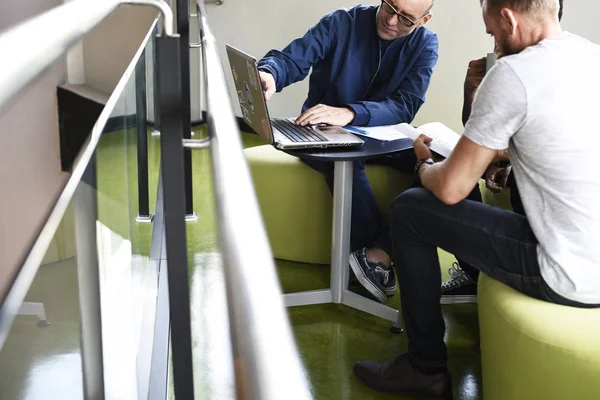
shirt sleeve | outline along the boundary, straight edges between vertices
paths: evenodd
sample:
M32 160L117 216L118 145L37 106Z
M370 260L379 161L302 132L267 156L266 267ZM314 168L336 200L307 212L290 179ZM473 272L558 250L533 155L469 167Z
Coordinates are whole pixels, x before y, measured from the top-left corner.
M335 12L325 16L302 37L295 40L286 47L282 51L274 50L269 51L258 63L258 69L266 71L272 74L276 83L276 87L278 92L289 85L304 79L308 74L312 66L326 57L330 50L333 42L337 39L336 24L341 17L339 12Z
M527 94L524 85L511 66L503 60L499 60L497 64L490 70L482 82L476 93L472 108L471 114L465 127L464 136L480 145L493 150L504 150L508 148L510 139L525 123L527 116Z

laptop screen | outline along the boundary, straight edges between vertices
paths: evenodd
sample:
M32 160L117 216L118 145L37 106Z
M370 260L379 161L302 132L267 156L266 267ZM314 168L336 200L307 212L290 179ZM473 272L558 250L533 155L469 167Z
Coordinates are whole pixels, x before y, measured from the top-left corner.
M262 89L257 67L256 60L251 56L227 44L227 53L232 73L238 100L243 120L258 134L266 139L269 143L273 143L273 136L267 106Z

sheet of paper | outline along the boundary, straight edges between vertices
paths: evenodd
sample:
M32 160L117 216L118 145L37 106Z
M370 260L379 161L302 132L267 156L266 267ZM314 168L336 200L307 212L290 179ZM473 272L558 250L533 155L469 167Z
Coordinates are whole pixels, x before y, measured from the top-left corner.
M360 127L348 126L343 128L350 132L383 141L389 141L407 138L414 140L422 133L425 134L433 139L430 145L431 150L439 154L444 157L448 157L456 145L461 136L440 122L432 122L416 128L409 124L404 123L391 126L369 127Z
M455 132L440 122L433 122L418 127L417 131L431 137L433 140L430 145L431 150L432 150L444 157L448 157L460 139L460 135Z

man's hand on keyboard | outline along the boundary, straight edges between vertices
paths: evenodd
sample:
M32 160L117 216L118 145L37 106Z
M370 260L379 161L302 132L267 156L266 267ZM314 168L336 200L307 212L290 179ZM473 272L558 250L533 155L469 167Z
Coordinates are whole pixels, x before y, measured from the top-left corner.
M344 107L333 107L321 104L319 104L305 111L295 120L296 124L301 126L322 124L326 124L338 126L343 126L347 125L353 121L355 117L355 113L351 109Z

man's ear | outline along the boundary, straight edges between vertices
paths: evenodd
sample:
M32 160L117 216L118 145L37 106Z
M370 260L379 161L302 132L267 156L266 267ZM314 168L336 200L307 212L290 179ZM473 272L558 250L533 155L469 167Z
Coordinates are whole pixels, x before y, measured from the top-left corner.
M513 36L516 32L518 24L517 20L513 11L507 8L503 8L500 13L501 15L501 20L504 27Z
M432 13L428 13L422 20L421 22L421 26L425 25L432 17L433 16Z

